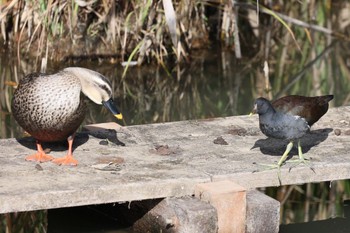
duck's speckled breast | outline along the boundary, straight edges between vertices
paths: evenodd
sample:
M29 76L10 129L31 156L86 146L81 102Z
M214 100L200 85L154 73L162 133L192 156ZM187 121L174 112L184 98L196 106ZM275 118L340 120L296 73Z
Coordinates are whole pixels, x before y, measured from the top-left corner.
M20 81L19 85L14 94L12 102L12 112L17 122L30 134L37 139L44 141L57 141L66 139L70 135L75 132L85 117L85 106L81 92L81 85L79 79L68 73L63 71L59 73L51 75L36 74L28 75Z

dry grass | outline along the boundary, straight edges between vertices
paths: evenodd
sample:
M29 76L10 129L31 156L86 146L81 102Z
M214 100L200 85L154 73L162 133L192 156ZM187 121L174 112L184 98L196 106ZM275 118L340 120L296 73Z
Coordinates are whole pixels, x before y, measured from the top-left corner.
M135 53L134 59L140 64L146 59L152 59L161 63L165 57L172 53L179 61L188 55L184 47L190 47L193 40L199 39L203 45L207 43L204 38L194 38L194 34L198 34L196 27L202 26L204 22L197 13L206 1L194 3L190 1L183 1L173 2L169 0L158 1L144 0L122 1L107 0L99 1L69 0L64 1L46 0L14 0L10 1L1 1L0 25L2 40L17 44L18 56L24 52L28 52L38 58L62 60L68 56L95 55L110 55L114 57L117 53L120 60L127 60L130 54ZM202 24L190 25L191 20L202 21ZM181 36L186 36L182 41ZM173 8L176 7L177 13Z
M258 54L260 47L264 58L268 60L268 54L274 52L274 45L286 35L290 37L291 46L300 53L309 48L310 44L318 41L333 37L348 40L347 34L343 32L350 26L345 16L349 14L349 4L333 1L326 4L322 2L300 2L269 5L270 1L260 1L258 6L254 0L248 3L241 2L209 0L201 1L179 0L160 0L156 1L146 0L117 1L111 0L92 1L78 0L0 0L0 33L3 41L16 45L18 59L24 54L34 56L38 63L46 64L48 59L63 60L70 58L92 57L107 58L112 62L121 61L134 61L138 64L153 61L160 64L164 64L164 58L174 58L177 62L188 61L190 52L195 49L204 48L215 42L220 41L224 46L233 50L238 58L248 55L253 56ZM250 53L244 52L247 46L258 48ZM277 30L275 25L281 25Z

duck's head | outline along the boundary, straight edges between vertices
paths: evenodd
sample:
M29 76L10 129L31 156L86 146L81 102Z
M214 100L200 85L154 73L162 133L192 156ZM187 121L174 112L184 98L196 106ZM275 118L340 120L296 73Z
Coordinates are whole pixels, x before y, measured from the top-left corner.
M70 67L65 69L62 71L71 73L79 79L81 83L82 91L87 97L97 104L103 104L107 109L111 111L114 116L118 119L123 119L122 115L114 103L112 96L112 90L111 85L109 81L106 77L99 73L85 68L75 67Z

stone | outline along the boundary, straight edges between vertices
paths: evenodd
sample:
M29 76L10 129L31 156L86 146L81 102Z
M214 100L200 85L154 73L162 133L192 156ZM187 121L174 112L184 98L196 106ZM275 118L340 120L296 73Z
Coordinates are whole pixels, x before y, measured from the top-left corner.
M160 202L149 211L141 218L134 223L133 228L133 232L138 233L150 232L151 233L165 232L172 233L200 233L204 232L209 233L217 233L217 214L215 208L206 202L203 202L196 198L190 197L183 197L181 198L166 198Z
M216 182L198 184L195 189L195 196L200 199L209 203L215 207L217 211L218 217L218 233L236 233L245 232L246 206L246 192L245 188L233 182L229 181L220 181Z
M280 203L276 200L256 190L251 190L247 192L247 210L246 229L246 233L279 233L280 215Z

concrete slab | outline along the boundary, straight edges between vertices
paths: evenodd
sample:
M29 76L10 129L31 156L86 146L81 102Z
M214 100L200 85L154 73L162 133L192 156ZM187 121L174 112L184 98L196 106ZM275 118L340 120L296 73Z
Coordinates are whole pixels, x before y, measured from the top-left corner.
M266 138L259 130L257 117L238 116L222 118L123 127L119 127L116 135L113 130L103 130L92 134L82 133L76 138L74 154L80 163L77 167L57 166L49 162L40 164L25 161L24 157L35 152L33 139L8 139L0 140L0 213L105 203L120 202L168 197L176 197L194 194L194 187L199 183L224 180L232 180L248 189L252 188L279 185L278 178L276 170L263 171L256 163L272 163L277 162L286 147L286 142ZM305 136L301 141L306 158L311 158L312 171L308 166L300 165L290 170L294 164L287 164L281 169L282 184L292 184L344 179L350 179L350 107L333 108L317 123L313 127L312 133ZM66 145L44 145L45 148L49 147L54 158L64 156L66 152ZM298 155L295 147L290 154ZM335 135L334 129L339 129Z
M154 207L134 223L132 229L134 233L152 232L156 233L161 232L184 233L200 233L204 232L211 233L216 233L218 228L217 221L217 216L216 209L209 204L201 201L199 199L187 196L188 197L176 198L166 198L160 202Z
M199 184L196 186L195 195L198 198L203 201L206 201L216 208L218 219L218 233L244 233L246 228L246 192L245 188L230 181L218 181L220 182L215 182Z
M279 233L280 217L280 203L276 200L256 190L251 190L247 192L247 208L246 229L245 233Z

